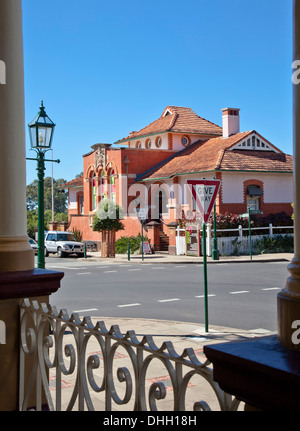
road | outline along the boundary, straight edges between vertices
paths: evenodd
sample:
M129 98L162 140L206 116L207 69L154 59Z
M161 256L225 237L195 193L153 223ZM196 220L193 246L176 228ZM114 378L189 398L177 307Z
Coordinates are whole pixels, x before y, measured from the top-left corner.
M62 260L50 256L45 262L48 269L63 271L65 273L60 290L51 296L51 304L60 309L65 308L70 314L75 311L82 315L88 315L96 317L128 317L172 320L204 324L203 265L191 264L114 264L78 260L70 258ZM277 331L277 295L284 285L289 274L287 270L288 262L264 263L220 263L208 265L208 324L248 330L259 329Z

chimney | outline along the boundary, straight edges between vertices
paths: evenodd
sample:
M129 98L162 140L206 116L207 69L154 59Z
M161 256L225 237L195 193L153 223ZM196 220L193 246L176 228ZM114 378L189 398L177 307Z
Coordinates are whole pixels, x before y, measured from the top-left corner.
M232 108L224 108L226 109L222 109L223 113L223 138L227 138L232 135L236 134L240 132L240 120L239 113L240 109Z

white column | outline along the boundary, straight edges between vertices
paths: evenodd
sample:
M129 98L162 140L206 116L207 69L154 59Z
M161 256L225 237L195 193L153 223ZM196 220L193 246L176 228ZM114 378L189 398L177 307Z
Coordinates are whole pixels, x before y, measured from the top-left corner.
M298 323L295 328L295 323L299 322L300 318L300 201L299 197L300 189L300 83L293 83L293 146L294 168L294 257L288 268L291 275L288 277L285 288L278 294L278 336L281 343L286 347L291 349L300 351L300 344L295 343L293 333L298 329ZM294 23L294 60L300 60L300 0L294 0L294 9L293 13Z
M24 85L23 56L22 13L22 7L21 0L0 0L0 59L5 65L5 84L0 84L0 272L27 270L33 269L34 265L33 253L28 243L26 216L26 171Z

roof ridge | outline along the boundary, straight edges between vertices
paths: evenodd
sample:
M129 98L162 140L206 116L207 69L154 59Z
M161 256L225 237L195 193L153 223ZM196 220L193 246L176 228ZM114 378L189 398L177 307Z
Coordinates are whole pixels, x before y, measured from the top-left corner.
M219 151L218 160L217 158L215 169L220 169L221 165L226 149L224 148L223 148Z
M172 114L175 116L171 119L171 123L170 126L168 130L172 129L174 127L176 120L177 122L178 114L176 113Z

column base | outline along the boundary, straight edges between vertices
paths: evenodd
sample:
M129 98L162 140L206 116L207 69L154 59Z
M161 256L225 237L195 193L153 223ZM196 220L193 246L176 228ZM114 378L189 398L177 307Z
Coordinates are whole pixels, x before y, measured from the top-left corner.
M27 235L20 237L0 237L0 273L3 272L29 271L34 269L34 252L31 248L29 244Z
M280 292L277 297L278 327L278 339L283 346L291 350L300 351L300 332L297 337L297 328L300 327L300 261L299 257L295 256L288 268L291 274L287 281L285 289ZM298 321L299 324L293 323Z

